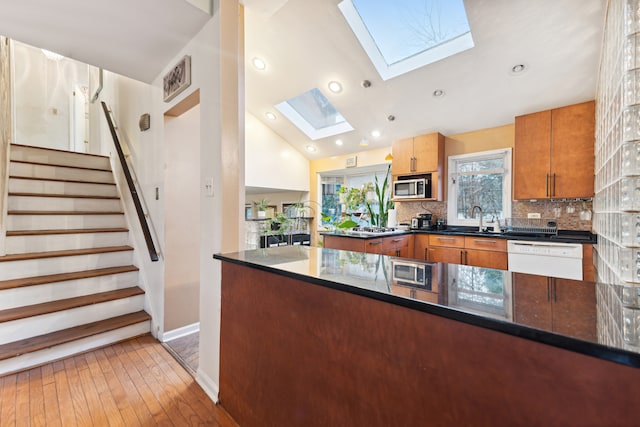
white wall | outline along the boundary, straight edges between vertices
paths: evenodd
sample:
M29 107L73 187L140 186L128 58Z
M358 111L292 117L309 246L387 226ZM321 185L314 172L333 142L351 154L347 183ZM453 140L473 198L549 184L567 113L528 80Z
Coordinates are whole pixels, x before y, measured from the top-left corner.
M246 146L246 164L245 185L249 187L258 187L299 191L309 191L310 186L309 175L309 161L296 150L285 140L265 125L254 116L247 112L245 116Z
M15 77L14 93L15 97L15 142L21 144L62 149L71 149L70 140L72 93L77 83L88 87L88 65L66 58L57 61L46 58L40 49L14 41Z
M214 253L239 250L244 240L243 218L244 212L244 93L242 77L244 59L241 22L242 12L236 0L219 0L214 3L215 10L211 19L191 41L165 68L150 85L105 72L102 99L107 101L115 112L119 126L132 148L132 159L152 221L162 242L164 242L165 215L163 211L165 192L164 172L166 163L172 159L165 159L164 113L195 91L200 90L200 177L199 182L200 220L200 358L197 380L210 397L217 401L219 373L220 305L221 263L212 259ZM149 289L154 333L161 337L163 332L164 276L163 262L153 263L137 250L140 265L146 278L145 289ZM185 55L191 55L192 82L190 87L168 103L162 102L162 77ZM113 151L105 122L102 118L98 129L92 128L92 134L102 135L101 153ZM142 133L137 129L139 116L145 112L151 113L151 129ZM213 178L214 197L206 196L204 184L207 178ZM97 114L102 115L97 103L92 105L92 118ZM138 247L144 248L138 232L135 239ZM159 188L160 200L155 201L155 187Z

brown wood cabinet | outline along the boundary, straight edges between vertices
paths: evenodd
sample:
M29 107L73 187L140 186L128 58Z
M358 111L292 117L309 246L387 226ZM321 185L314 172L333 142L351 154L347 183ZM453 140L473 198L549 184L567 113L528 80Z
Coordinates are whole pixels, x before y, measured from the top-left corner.
M372 239L364 239L345 236L324 235L324 242L323 246L327 248L379 254L398 257L409 258L413 255L413 237L410 233L405 235L380 237Z
M444 162L444 136L438 133L432 133L396 141L392 144L392 152L393 156L392 169L393 175L409 175L440 171Z
M427 250L427 260L433 262L439 262L468 265L496 269L506 270L508 266L508 259L506 251L506 240L488 237L435 235L429 235L429 246Z
M595 287L593 283L564 279L549 278L518 273L513 273L513 300L514 320L519 323L525 324L533 327L550 330L566 335L587 340L595 340L596 336Z
M414 234L414 249L413 258L420 260L427 260L427 253L429 238L429 234Z
M583 103L521 116L515 118L514 187L514 199L572 198L594 197L594 165L595 101Z
M438 133L432 133L395 141L392 146L393 161L392 162L392 172L394 179L400 176L412 175L431 174L431 182L432 192L430 200L443 200L443 187L442 183L444 168L444 149L445 137Z
M347 251L365 252L365 244L366 240L364 239L353 238L344 236L328 235L323 235L323 247L332 249L349 250Z

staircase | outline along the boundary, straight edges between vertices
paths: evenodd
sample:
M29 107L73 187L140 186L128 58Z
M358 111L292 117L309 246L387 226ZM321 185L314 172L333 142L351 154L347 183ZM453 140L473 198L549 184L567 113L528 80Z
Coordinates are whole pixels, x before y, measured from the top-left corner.
M133 249L129 244L129 236L122 207L108 157L12 144L10 151L6 248L6 256L0 256L0 376L150 332L150 317L144 310L144 292L138 285L138 268L133 265Z

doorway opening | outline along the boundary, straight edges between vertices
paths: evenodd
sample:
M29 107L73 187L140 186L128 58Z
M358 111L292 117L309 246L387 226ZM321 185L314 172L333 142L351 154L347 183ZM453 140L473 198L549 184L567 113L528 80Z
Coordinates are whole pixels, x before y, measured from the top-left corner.
M193 374L197 373L199 353L200 257L200 109L199 89L164 114L165 156L165 183L164 187L165 241L164 308L164 329L163 340L167 348L182 365Z

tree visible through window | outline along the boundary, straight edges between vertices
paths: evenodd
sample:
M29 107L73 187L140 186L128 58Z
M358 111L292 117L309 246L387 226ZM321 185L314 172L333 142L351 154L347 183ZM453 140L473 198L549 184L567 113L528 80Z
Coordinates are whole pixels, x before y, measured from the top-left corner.
M451 156L449 160L448 223L460 225L477 224L477 215L471 218L471 211L474 206L479 206L482 210L484 222L500 220L510 216L511 210L511 187L510 183L511 157L511 151L510 149L457 156Z

